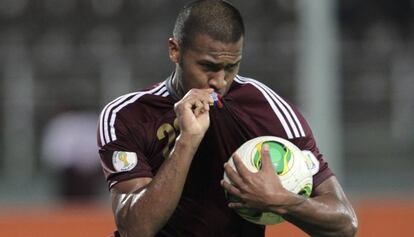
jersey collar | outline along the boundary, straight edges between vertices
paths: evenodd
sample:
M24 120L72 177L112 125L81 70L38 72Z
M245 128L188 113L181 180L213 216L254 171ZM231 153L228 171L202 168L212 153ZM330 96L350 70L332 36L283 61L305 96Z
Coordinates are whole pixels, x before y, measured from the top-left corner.
M174 76L175 72L173 72L166 80L166 86L167 90L169 93L169 94L173 99L177 101L181 99L177 94L174 89L172 85L172 79Z

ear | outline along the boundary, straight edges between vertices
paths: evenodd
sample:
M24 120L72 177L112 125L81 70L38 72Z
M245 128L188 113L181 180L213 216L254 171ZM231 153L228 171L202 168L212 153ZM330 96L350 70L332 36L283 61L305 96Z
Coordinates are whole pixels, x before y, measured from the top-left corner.
M174 63L178 63L179 62L180 54L180 50L179 45L176 39L172 38L169 38L168 42L169 48L169 56L170 60Z

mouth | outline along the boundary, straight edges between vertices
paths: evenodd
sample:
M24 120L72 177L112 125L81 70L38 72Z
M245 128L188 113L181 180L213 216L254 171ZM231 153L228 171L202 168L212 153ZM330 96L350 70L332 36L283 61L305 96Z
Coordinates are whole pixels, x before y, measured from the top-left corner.
M214 101L210 106L213 106L220 109L223 108L223 103L221 94L214 92L212 92L211 94L211 98L212 97Z
M214 92L219 95L220 95L220 97L224 96L226 90L224 89L226 88L219 89L214 86L210 86L210 88L214 89Z

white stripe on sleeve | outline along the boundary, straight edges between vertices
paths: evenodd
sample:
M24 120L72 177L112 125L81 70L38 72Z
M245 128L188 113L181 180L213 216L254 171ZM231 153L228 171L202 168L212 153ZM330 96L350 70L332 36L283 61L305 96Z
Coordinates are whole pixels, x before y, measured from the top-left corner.
M117 139L115 131L115 123L117 114L121 109L137 100L142 96L148 94L157 94L155 95L165 94L166 90L165 81L156 87L148 91L136 92L121 96L106 105L103 110L100 117L100 125L99 129L100 133L101 145L103 146L108 143Z

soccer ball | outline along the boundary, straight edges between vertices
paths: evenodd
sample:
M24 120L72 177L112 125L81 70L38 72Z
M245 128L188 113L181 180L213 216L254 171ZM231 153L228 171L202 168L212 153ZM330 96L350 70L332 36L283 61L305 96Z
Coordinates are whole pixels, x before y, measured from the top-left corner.
M261 149L264 144L268 144L269 148L269 152L273 166L279 177L284 188L291 192L308 197L311 195L312 189L312 174L311 170L316 158L308 151L304 153L296 146L292 143L282 138L271 136L262 136L250 140L241 145L236 151L238 153L247 169L252 172L258 172L261 167ZM256 210L245 208L238 208L240 209L235 209L238 214L245 219L254 223L264 225L281 223L285 220L280 216L271 212L261 212ZM239 202L239 198L226 192L227 199L231 202ZM228 163L236 170L232 158L230 158ZM224 174L224 180L231 182L225 172Z

